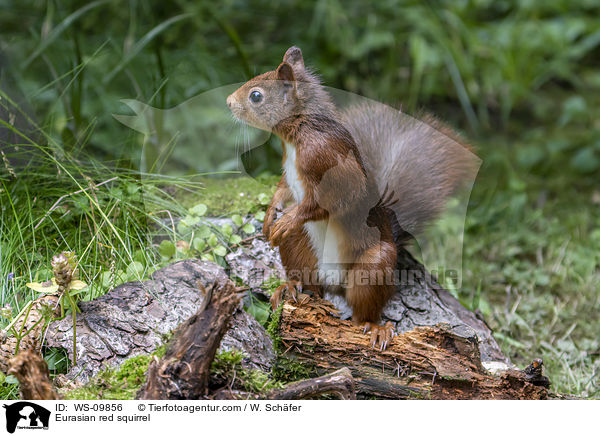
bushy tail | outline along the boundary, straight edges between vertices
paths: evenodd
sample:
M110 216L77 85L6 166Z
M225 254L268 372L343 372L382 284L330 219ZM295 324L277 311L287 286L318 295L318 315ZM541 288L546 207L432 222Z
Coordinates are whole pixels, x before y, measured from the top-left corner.
M394 197L387 207L395 213L396 221L392 221L395 236L399 242L411 235L416 236L424 226L442 212L449 197L460 187L474 180L480 161L452 130L430 116L424 116L421 121L384 104L370 102L349 107L342 114L343 123L352 135L359 149L369 177L376 181L381 197Z

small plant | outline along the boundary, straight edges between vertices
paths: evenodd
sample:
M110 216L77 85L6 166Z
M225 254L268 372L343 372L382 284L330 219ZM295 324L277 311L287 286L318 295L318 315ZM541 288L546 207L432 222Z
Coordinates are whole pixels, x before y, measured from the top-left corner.
M158 247L158 252L163 263L193 257L198 257L206 261L213 261L224 266L224 258L231 249L241 243L243 239L241 235L252 235L257 231L250 217L244 218L238 214L232 214L231 222L220 225L213 225L204 218L208 210L206 204L200 203L188 209L184 218L177 224L177 228L173 230L173 239L166 239L161 241ZM255 218L260 222L264 217L264 212L260 211Z
M15 376L11 375L6 375L0 371L0 398L3 400L15 400L19 399L19 383Z
M16 341L14 353L16 355L18 353L22 339L29 335L38 325L44 321L49 322L53 315L53 309L47 305L43 304L39 304L36 310L38 312L37 321L28 327L27 322L32 309L34 301L29 301L16 316L12 317L12 310L9 305L4 307L0 310L1 318L9 319L9 323L4 329L0 330L0 343L4 342L8 337L9 332L15 337ZM19 328L17 328L17 322L22 319L22 322Z
M54 277L50 281L42 283L35 282L26 284L29 288L37 292L48 294L56 293L58 295L61 309L61 318L65 316L64 305L65 299L68 302L72 313L73 325L73 365L76 365L76 315L79 311L76 300L79 295L88 285L84 282L77 279L78 275L76 258L73 252L62 252L52 258L51 264ZM25 307L29 307L25 320L29 313L31 306L31 302Z

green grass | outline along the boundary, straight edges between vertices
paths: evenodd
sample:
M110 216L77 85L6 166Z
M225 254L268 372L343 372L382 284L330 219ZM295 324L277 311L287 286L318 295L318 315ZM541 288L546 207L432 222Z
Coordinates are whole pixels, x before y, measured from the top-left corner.
M139 173L93 159L89 160L81 153L77 158L63 150L58 142L27 117L28 129L42 133L28 136L25 128L18 129L0 118L0 124L11 132L16 141L3 149L7 171L0 178L0 307L10 306L14 315L36 294L25 288L25 283L49 280L52 275L50 265L51 258L62 251L72 251L77 255L80 278L90 285L83 299L90 299L102 294L111 287L126 280L137 280L147 276L161 264L157 253L147 248L152 246L154 233L169 232L170 227L157 218L166 209L175 214L186 211L175 200L158 187L167 183L182 187L186 182L155 176L141 177ZM6 94L0 92L0 104L6 112L26 117ZM0 325L8 324L8 319L0 320ZM11 168L11 162L19 162L18 166Z
M600 323L598 319L600 308L600 213L592 214L590 210L599 206L590 205L593 193L572 191L567 195L548 200L543 206L537 206L535 198L529 199L517 209L511 210L510 202L495 205L498 213L480 217L476 207L469 219L464 244L465 279L459 294L464 305L474 310L481 310L505 353L520 367L525 367L534 358L542 358L548 375L556 391L587 397L600 398L600 384L597 376L600 369Z

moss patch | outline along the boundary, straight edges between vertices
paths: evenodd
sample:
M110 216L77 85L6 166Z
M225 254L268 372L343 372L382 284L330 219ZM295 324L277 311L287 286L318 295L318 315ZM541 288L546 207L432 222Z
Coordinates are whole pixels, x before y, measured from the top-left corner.
M154 354L136 356L126 360L121 366L114 368L109 368L102 371L95 377L82 387L63 392L64 398L70 400L94 400L98 399L115 400L123 400L134 399L136 393L146 381L146 374L149 364L154 356L161 358L166 350L163 344Z
M311 378L319 375L313 365L307 362L300 362L295 359L284 357L278 354L278 355L272 369L272 374L275 380L285 383L290 383Z
M283 387L283 383L272 379L269 375L259 370L249 369L242 367L243 353L235 351L218 352L211 365L211 383L217 388L221 386L229 385L233 382L235 386L245 391L259 394L267 392L273 389L279 389Z
M280 305L276 310L272 312L270 321L267 327L267 332L270 336L272 340L274 350L278 353L280 352L281 344L281 338L279 332L280 321L283 308L283 305Z
M206 177L201 179L203 189L196 193L192 193L181 190L176 193L176 198L185 208L189 208L199 202L205 204L208 208L208 214L212 216L218 216L234 214L244 215L250 213L254 213L266 206L274 193L280 176L261 176L255 179L248 177L226 178L210 178Z

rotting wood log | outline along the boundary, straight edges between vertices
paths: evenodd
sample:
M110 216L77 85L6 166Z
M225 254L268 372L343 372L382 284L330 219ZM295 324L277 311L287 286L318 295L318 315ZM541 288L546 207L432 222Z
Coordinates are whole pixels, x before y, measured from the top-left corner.
M312 379L304 380L291 384L282 389L270 393L269 398L275 400L279 400L306 399L328 394L332 395L340 399L349 400L356 399L354 380L350 371L348 368L342 368L332 373Z
M20 384L21 397L26 400L56 400L61 398L55 390L50 379L47 364L41 355L37 352L28 349L20 352L8 361L8 374L13 375L17 378Z
M207 395L210 372L210 367L222 338L226 332L233 313L240 303L240 297L238 291L233 282L228 280L220 283L216 282L208 289L202 305L196 314L191 317L176 330L172 339L167 347L166 355L161 359L156 359L149 364L146 383L137 394L137 399L198 399Z
M394 399L417 398L442 399L545 399L548 395L548 388L532 383L522 371L509 370L498 376L491 375L482 367L478 341L457 335L447 326L418 327L396 337L384 352L370 348L368 336L362 333L361 328L348 321L333 316L335 309L327 300L313 298L303 303L286 301L283 306L280 321L281 346L284 355L314 368L319 373L328 373L340 367L347 367L355 379L358 396L364 398L383 398Z

